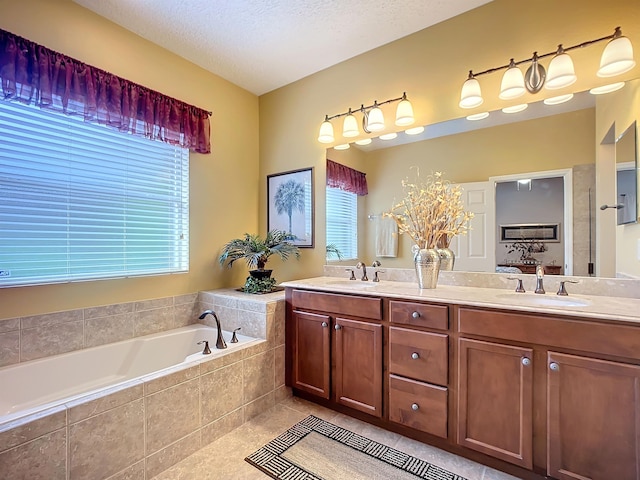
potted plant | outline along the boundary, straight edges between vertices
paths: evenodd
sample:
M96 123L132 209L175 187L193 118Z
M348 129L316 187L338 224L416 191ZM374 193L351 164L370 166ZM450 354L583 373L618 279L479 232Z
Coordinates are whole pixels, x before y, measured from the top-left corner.
M291 242L297 237L292 234L279 230L270 230L263 240L259 235L245 233L244 237L234 239L225 244L219 259L219 264L231 268L234 262L243 258L251 269L243 290L250 293L264 293L273 291L276 281L271 275L272 271L264 268L270 256L276 254L283 260L287 260L291 255L300 256L298 247Z

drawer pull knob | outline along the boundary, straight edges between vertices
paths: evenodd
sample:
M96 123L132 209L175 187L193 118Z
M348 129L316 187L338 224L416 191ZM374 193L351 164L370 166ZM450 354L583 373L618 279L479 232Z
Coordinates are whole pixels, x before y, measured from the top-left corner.
M416 352L414 352L411 354L411 358L415 360L419 359L420 357L418 353Z
M321 326L324 328L328 327L328 323L326 322L322 322Z
M527 366L531 364L531 360L527 357L523 357L521 361L522 365Z
M416 411L419 410L419 405L417 403L413 403L411 406L412 410Z
M559 369L559 364L555 362L551 362L549 366L550 370L554 371L558 371Z
M335 330L340 330L342 327L338 324L337 323L334 327Z
M412 316L415 320L416 319L421 317L421 315L418 311L414 311L412 314Z

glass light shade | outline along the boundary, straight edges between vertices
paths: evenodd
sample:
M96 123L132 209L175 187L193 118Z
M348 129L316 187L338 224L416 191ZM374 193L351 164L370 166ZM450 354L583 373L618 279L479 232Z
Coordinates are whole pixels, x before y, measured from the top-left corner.
M600 62L600 66L597 72L597 76L602 77L609 77L624 73L632 69L636 63L633 57L633 48L631 42L627 37L619 36L611 40L606 46L602 54Z
M321 124L318 140L321 143L332 143L334 140L334 134L333 127L330 121L326 120Z
M412 106L409 100L405 99L400 101L397 107L395 124L398 126L405 126L410 125L414 123L414 115Z
M384 129L385 127L383 114L380 108L376 106L368 113L367 129L372 132L380 131Z
M525 92L524 78L520 69L514 65L507 69L502 79L499 98L503 100L508 100L516 98L524 94Z
M549 65L546 81L544 85L546 89L551 90L563 88L576 82L577 78L575 74L573 62L570 56L565 53L560 53L553 57Z
M392 133L384 134L379 136L380 139L383 140L389 140L394 139L397 137L397 133L393 132Z
M481 120L486 118L489 116L489 112L480 112L482 113L473 114L466 117L467 120L474 121Z
M549 98L546 99L542 102L546 105L555 105L563 103L568 101L572 99L574 94L570 93L572 94L567 94Z
M354 115L350 114L345 117L343 125L343 137L354 137L359 135L358 122Z
M595 87L589 90L590 93L596 95L610 93L618 90L625 86L625 82L618 82L598 87Z
M474 78L468 78L464 83L462 87L460 100L459 105L462 108L475 108L483 103L483 99L479 82Z
M346 143L347 144L342 144L334 146L333 148L336 150L345 150L350 148L350 144Z
M513 113L517 113L522 111L528 108L528 103L523 103L525 104L522 104L506 107L501 110L503 111L501 112L510 114Z
M421 133L424 132L425 128L424 126L417 126L419 127L415 127L405 130L405 133L408 135L416 135Z
M370 138L363 138L365 139L361 139L354 142L358 145L364 146L372 143L372 139Z

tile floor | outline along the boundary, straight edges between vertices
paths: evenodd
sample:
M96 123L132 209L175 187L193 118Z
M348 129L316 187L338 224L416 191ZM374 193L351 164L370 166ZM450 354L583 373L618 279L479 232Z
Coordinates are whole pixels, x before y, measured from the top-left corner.
M155 477L154 480L264 480L270 478L247 463L244 458L310 414L326 420L377 441L437 465L472 480L516 480L512 476L397 434L379 428L295 397L286 399L271 409L217 440Z

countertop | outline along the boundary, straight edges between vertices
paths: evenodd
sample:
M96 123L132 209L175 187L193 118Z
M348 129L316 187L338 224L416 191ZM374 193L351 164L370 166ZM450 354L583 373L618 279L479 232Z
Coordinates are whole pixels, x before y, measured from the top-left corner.
M515 293L514 290L450 285L439 285L434 289L419 289L416 283L395 281L366 282L326 276L283 282L281 286L337 293L356 294L381 297L440 302L470 306L506 309L516 311L551 314L640 324L640 299L608 296L600 296L570 295L565 297L557 296L553 291L545 294L525 293Z

